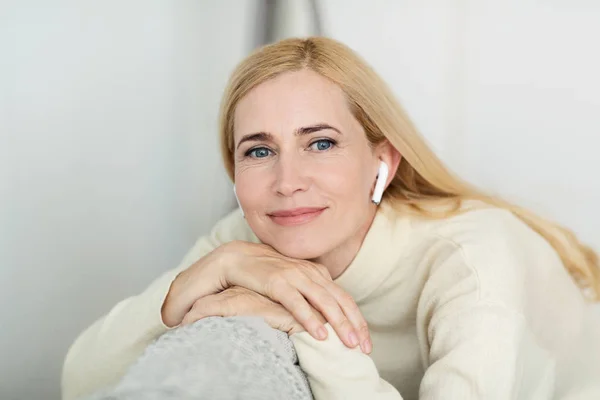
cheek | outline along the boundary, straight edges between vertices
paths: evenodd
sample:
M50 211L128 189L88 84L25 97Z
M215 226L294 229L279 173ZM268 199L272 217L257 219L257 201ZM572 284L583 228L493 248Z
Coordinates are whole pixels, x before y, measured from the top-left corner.
M326 192L339 197L353 197L360 198L362 192L367 193L371 186L371 180L370 173L367 166L350 159L345 158L343 159L338 159L334 162L327 165L321 165L316 179L318 180L320 188Z
M265 167L261 166L245 167L243 166L235 170L235 183L237 196L239 200L244 206L245 211L249 212L253 209L260 208L267 203L266 198L269 194L268 185L268 171Z

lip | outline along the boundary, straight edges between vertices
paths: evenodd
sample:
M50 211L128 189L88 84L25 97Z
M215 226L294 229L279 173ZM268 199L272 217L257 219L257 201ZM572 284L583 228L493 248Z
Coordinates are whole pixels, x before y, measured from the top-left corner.
M272 221L279 225L286 226L291 226L304 224L312 221L322 214L326 207L303 207L292 209L275 211L268 214Z

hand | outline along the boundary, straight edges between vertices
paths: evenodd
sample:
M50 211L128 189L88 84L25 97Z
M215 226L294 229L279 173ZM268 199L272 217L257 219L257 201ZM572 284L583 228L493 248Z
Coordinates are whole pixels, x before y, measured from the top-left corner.
M316 339L325 339L328 333L323 324L313 313L313 309L318 310L331 325L345 345L352 348L360 345L363 352L370 353L372 346L367 324L358 307L350 295L333 282L327 269L323 266L309 261L293 259L280 254L268 245L237 241L225 244L214 250L184 271L175 279L163 305L162 314L164 322L169 326L174 326L180 323L198 299L223 291L231 286L238 286L246 288L271 299L280 304Z
M290 312L285 309L281 304L274 302L270 299L244 287L233 286L219 293L203 297L197 300L182 321L182 325L190 324L207 317L214 316L228 317L233 316L259 316L264 318L265 322L273 328L287 333L289 335L305 331L301 324L297 322ZM323 324L325 320L319 312L313 308L312 312Z

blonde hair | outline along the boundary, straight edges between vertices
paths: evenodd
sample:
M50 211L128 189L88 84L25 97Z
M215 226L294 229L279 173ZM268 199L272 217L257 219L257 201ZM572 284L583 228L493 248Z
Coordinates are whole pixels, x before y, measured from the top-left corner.
M305 39L288 39L260 48L240 63L233 73L224 94L221 106L220 125L221 149L225 167L230 177L234 179L233 139L235 106L248 92L258 85L285 72L307 69L313 70L340 86L344 91L353 114L362 125L371 144L375 145L387 139L401 154L402 158L397 172L385 193L386 197L395 207L414 212L433 218L445 217L460 212L463 200L479 200L489 205L509 210L549 242L556 251L570 274L591 300L600 300L600 270L598 258L592 249L581 244L573 233L524 209L496 197L487 195L452 174L430 148L418 132L386 84L370 66L348 47L334 40L322 37L312 37ZM434 213L429 205L442 202L452 206L443 213Z

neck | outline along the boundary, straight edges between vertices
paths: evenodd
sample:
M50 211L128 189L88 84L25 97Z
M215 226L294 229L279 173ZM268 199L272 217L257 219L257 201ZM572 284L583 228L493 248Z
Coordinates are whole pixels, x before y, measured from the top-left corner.
M316 262L326 267L331 275L332 279L338 278L350 265L358 253L374 219L378 207L372 207L369 211L365 221L351 237L328 253L321 256L311 261Z

